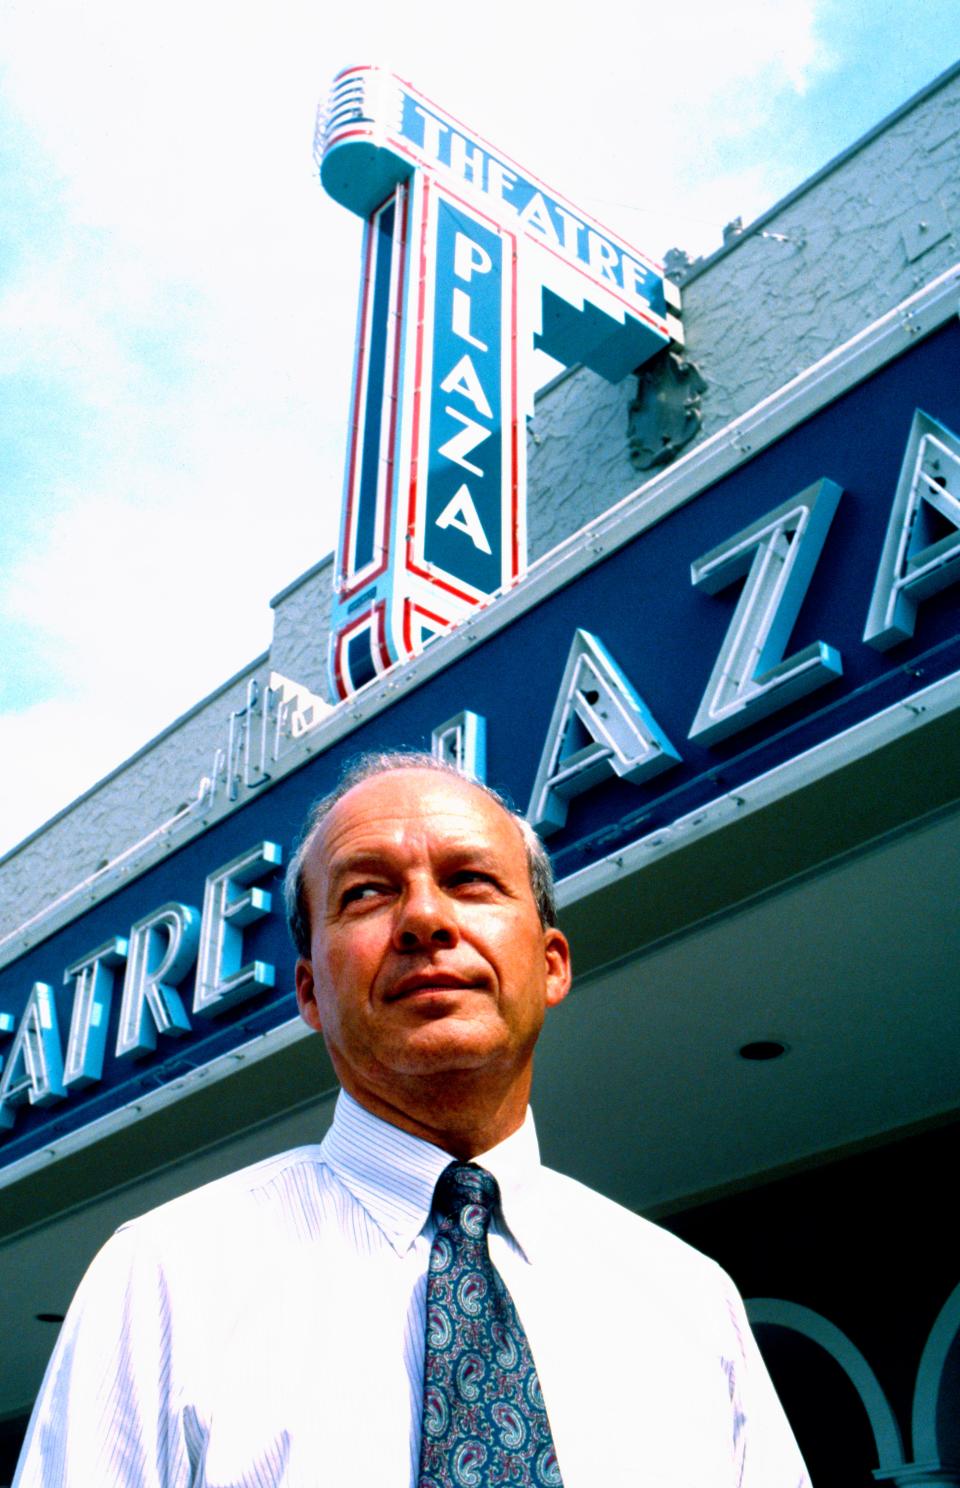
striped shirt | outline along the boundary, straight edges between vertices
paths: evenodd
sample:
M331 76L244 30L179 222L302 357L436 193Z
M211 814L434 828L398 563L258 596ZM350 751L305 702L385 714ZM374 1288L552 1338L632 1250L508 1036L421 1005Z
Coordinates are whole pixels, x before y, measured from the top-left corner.
M34 1412L14 1488L412 1488L416 1481L422 1392L426 1271L432 1237L431 1195L449 1154L377 1119L341 1093L332 1128L321 1145L296 1149L201 1188L121 1228L95 1259L70 1308ZM518 1305L540 1376L566 1488L803 1488L803 1466L732 1286L718 1267L660 1229L540 1164L532 1116L519 1131L478 1160L498 1178L502 1201L489 1235L491 1256Z

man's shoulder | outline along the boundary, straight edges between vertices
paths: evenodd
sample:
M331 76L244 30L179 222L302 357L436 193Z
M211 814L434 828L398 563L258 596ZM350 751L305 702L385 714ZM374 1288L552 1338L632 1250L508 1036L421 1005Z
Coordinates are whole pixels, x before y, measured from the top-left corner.
M200 1185L147 1211L120 1227L121 1231L135 1230L142 1239L152 1235L169 1239L181 1233L197 1240L207 1226L250 1223L260 1216L266 1217L274 1210L282 1211L302 1206L306 1197L316 1186L323 1163L321 1145L311 1144L279 1153Z
M663 1227L573 1178L544 1166L542 1172L542 1196L573 1246L588 1242L599 1264L641 1266L646 1274L673 1278L687 1286L708 1288L711 1292L730 1290L729 1278L717 1263Z

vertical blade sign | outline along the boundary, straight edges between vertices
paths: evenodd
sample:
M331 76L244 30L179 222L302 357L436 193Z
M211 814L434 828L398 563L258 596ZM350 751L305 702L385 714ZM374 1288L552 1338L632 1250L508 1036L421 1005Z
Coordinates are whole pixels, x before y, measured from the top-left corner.
M346 698L397 661L417 656L429 641L520 580L525 562L525 416L532 407L531 352L536 346L566 365L581 361L614 383L681 336L678 293L656 264L582 213L388 71L356 66L338 74L318 125L317 156L324 189L366 221L346 473L332 621L331 670L336 695Z

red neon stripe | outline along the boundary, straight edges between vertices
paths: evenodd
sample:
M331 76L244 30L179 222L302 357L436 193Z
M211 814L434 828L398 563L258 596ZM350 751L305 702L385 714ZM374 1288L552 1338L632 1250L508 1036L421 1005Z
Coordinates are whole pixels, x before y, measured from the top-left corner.
M423 359L425 299L426 291L426 246L428 201L431 179L425 175L423 183L423 209L421 222L416 342L410 477L408 504L408 520L405 547L407 567L410 563L410 542L415 524L417 483L419 470L419 438L422 396L421 387Z
M334 675L336 688L341 699L345 699L358 689L352 687L352 676L348 682L344 662L348 645L364 628L369 632L371 657L376 671L378 655L383 669L393 665L387 647L384 622L386 600L379 600L348 626L336 635L334 651Z
M385 617L386 602L381 600L374 606L375 614L374 624L380 658L384 669L390 668L392 663L387 644Z
M460 196L444 182L438 180L433 182L437 194L455 203L468 214L488 224L491 230L499 235L506 235L512 238L516 237L509 227L505 226L496 216L479 208L473 200Z
M408 509L408 529L412 533L416 518L417 453L418 447L417 438L419 426L419 390L422 373L422 355L424 312L424 295L422 291L418 311L417 370L416 374L417 386L414 413L414 449L411 467L411 497ZM412 545L409 541L406 546L406 569L474 608L490 597L485 591L465 589L447 579L440 578L436 571L424 568L415 561L412 552ZM513 242L515 251L515 237L493 217L480 210L471 202L465 201L439 182L433 182L438 198L448 199L464 209L467 215L488 223L498 237ZM421 245L421 292L425 283L426 213L425 209ZM514 407L516 400L516 387L514 387ZM430 178L425 176L425 189Z
M344 677L343 662L347 634L342 632L337 634L334 653L334 676L337 693L341 699L347 698L349 694Z
M335 681L340 697L345 698L351 695L354 690L352 686L352 677L348 680L344 665L344 660L349 643L363 628L372 629L373 606L356 620L337 634L335 643L334 662Z
M372 216L367 220L364 259L364 281L361 305L361 322L357 353L357 362L354 383L354 391L344 527L345 540L341 557L341 584L346 585L349 568L349 557L355 535L352 530L354 510L354 486L360 423L361 393L367 345L367 321L373 281L372 269L375 235Z
M389 429L384 508L384 518L381 528L381 550L384 556L380 572L388 567L389 557L397 428L404 298L404 281L407 241L407 227L409 191L405 182L397 189L396 197L399 220L399 261L396 281L394 355L391 383L391 405Z
M428 580L433 587L439 588L473 607L477 607L489 599L489 594L478 590L471 592L458 588L452 583L438 576L435 571L423 568L411 560L408 564L408 570L416 576Z
M422 398L421 393L424 336L428 191L433 183L430 175L424 175L424 202L421 226L420 263L414 401L407 539L405 546L405 565L408 571L431 582L457 598L471 604L478 602L474 596L437 577L430 571L416 564L412 551L412 537L415 529L417 486L419 471L419 434ZM440 196L451 195L438 184L437 189Z
M451 619L436 614L420 605L408 600L412 611L441 626L447 628L454 623Z
M336 130L330 135L323 148L324 156L335 146L354 138L372 139L373 135L373 129L368 127L364 129L342 129Z
M454 623L449 619L435 614L421 605L415 604L408 596L404 599L403 614L403 631L404 649L407 656L411 658L417 654L415 650L412 633L412 616L416 613L435 623L444 629L448 629Z
M517 244L514 238L512 248L511 280L511 463L511 578L515 581L519 575L519 537L518 533L519 491L519 452L518 377L517 260Z

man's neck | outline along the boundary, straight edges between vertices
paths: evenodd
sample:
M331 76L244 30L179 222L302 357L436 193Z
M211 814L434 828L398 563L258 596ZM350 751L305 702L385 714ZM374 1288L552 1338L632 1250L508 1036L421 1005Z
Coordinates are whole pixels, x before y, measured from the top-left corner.
M522 1089L515 1086L496 1099L488 1088L475 1092L469 1080L446 1077L432 1079L427 1090L409 1089L392 1091L387 1095L371 1089L357 1087L355 1081L341 1078L344 1087L354 1100L373 1115L449 1153L460 1161L468 1161L498 1145L523 1125L528 1104L529 1080Z

